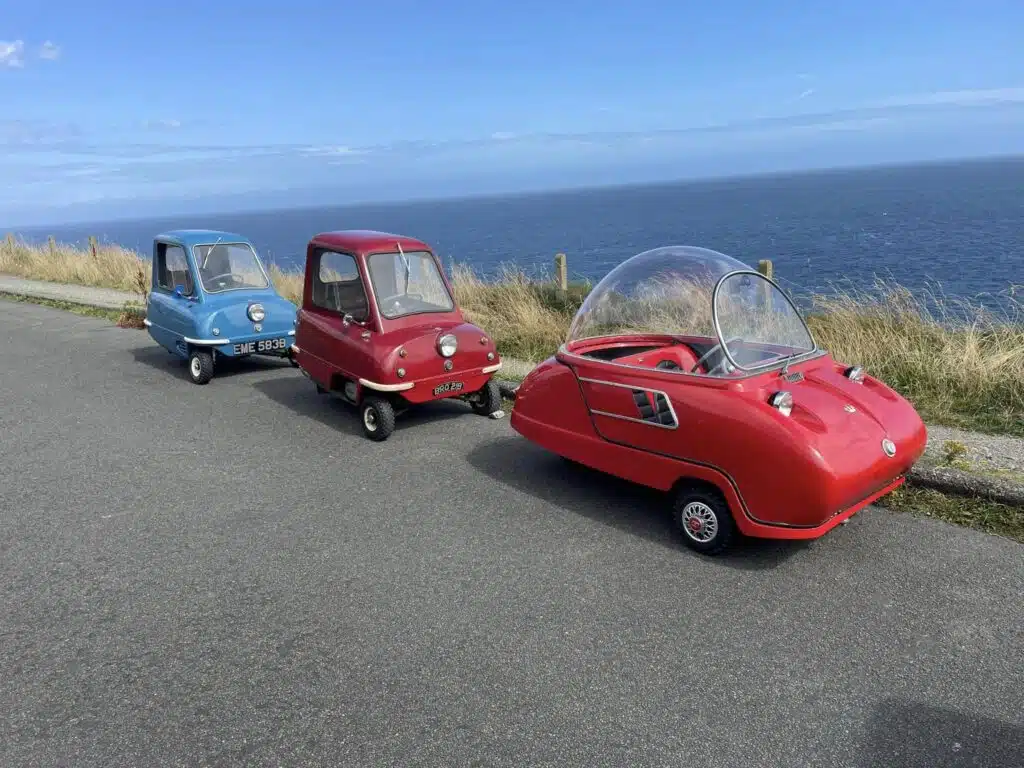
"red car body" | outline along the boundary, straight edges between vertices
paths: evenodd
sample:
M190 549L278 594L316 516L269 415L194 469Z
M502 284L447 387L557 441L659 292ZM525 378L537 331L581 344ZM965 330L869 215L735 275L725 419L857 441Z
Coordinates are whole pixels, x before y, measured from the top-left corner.
M465 320L440 262L428 244L411 237L366 230L350 230L317 234L307 244L303 297L297 315L293 358L298 367L317 384L318 391L334 393L361 408L366 436L383 441L393 432L395 415L411 405L452 398L467 399L478 413L493 415L500 411L500 394L493 376L502 364L494 343L481 329ZM419 282L411 282L414 271Z
M768 341L728 342L729 356L721 352L717 376L698 363L723 337L650 332L591 335L584 332L568 340L557 353L534 369L519 386L509 424L522 436L566 458L640 484L676 494L676 520L688 545L712 555L726 548L733 532L760 538L809 539L823 535L867 505L898 487L925 449L926 427L911 404L882 381L840 363L811 342L797 349L800 353L770 362L780 349ZM674 252L701 251L716 260L714 296L735 281L744 279L782 308L782 297L803 324L795 307L776 284L732 258L699 249L657 249L635 257L672 262ZM705 542L698 535L701 521L682 513L687 504L716 525L718 534ZM588 298L612 306L601 281ZM733 365L743 352L751 360L766 358L768 364ZM573 328L589 308L584 302ZM714 327L721 325L718 311L714 312Z

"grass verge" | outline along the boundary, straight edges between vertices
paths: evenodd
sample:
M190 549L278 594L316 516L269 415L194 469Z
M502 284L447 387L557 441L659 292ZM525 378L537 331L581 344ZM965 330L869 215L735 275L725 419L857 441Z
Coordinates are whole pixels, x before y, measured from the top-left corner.
M1020 302L1011 298L1006 312L996 316L979 305L932 296L923 301L895 283L878 283L870 290L839 290L814 298L808 322L817 342L841 362L862 365L909 399L927 422L988 432L1024 436L1024 330ZM503 356L534 363L551 355L565 338L571 320L592 286L587 283L572 284L564 295L551 283L532 279L520 270L508 267L494 280L483 280L465 265L455 264L450 273L458 301L468 318L493 336ZM150 286L149 258L121 247L101 245L86 250L54 243L37 247L9 237L0 243L0 273L50 281L119 289L144 295ZM301 295L303 274L271 267L269 272L277 290L296 303Z
M110 309L72 302L5 292L0 292L0 299L17 302L34 304L62 310L82 316L105 319L121 327L138 328L144 328L141 319L144 315L137 308L129 307L122 309Z
M929 518L942 520L953 524L1007 537L1024 543L1024 510L1019 508L978 498L947 495L934 490L906 484L876 502L881 507Z

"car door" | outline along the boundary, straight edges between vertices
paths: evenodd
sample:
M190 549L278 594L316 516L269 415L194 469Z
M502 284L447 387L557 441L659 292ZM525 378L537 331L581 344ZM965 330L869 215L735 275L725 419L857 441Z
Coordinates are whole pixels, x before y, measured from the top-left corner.
M166 347L186 351L184 338L192 335L195 324L195 314L197 307L196 285L185 250L180 244L158 243L155 250L156 272L157 280L150 295L149 316L152 323L151 331L158 341ZM181 295L176 294L180 287Z
M353 380L372 375L373 367L371 347L369 340L373 325L367 293L356 259L352 254L323 249L311 262L312 311L303 314L300 330L303 351L317 358L333 371ZM351 316L351 322L346 323L345 316Z

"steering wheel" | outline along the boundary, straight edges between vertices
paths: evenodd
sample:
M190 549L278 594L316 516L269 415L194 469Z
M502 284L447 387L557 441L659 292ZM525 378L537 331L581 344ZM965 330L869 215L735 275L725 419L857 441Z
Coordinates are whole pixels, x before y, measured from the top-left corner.
M735 336L728 339L724 343L719 343L715 345L699 358L691 369L690 373L697 373L702 364L714 353L722 348L723 346L727 348L733 341L742 341L742 336ZM728 359L723 355L722 361L712 369L709 369L708 374L710 374L722 367Z
M229 272L227 273L221 273L208 278L209 282L213 282L221 278L230 278L234 282L244 282L244 277L235 273ZM236 277L240 279L236 280Z

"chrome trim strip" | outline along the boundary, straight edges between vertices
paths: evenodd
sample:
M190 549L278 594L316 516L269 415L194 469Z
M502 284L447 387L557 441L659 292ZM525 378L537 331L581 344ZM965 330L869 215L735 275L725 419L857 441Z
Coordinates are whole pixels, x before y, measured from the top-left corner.
M287 334L289 336L294 336L295 334L295 329L288 331Z
M188 337L183 337L183 340L187 343L206 346L218 346L232 343L230 339L196 339Z
M493 373L501 368L503 364L502 362L498 362L497 364L491 365L483 368L481 372L485 374L489 373Z
M146 327L150 327L153 325L151 321L147 318L143 318L143 322Z
M673 419L673 424L669 425L652 422L639 418L616 414L593 409L587 404L588 411L593 415L599 415L629 421L633 421L644 425L676 430L679 426L679 420L671 400L666 392L642 386L638 386L578 376L579 381L593 384L610 386L653 393L663 395Z
M361 378L357 380L361 386L378 391L387 392L392 392L405 391L414 387L414 382L395 384L384 384L370 381L366 379Z

